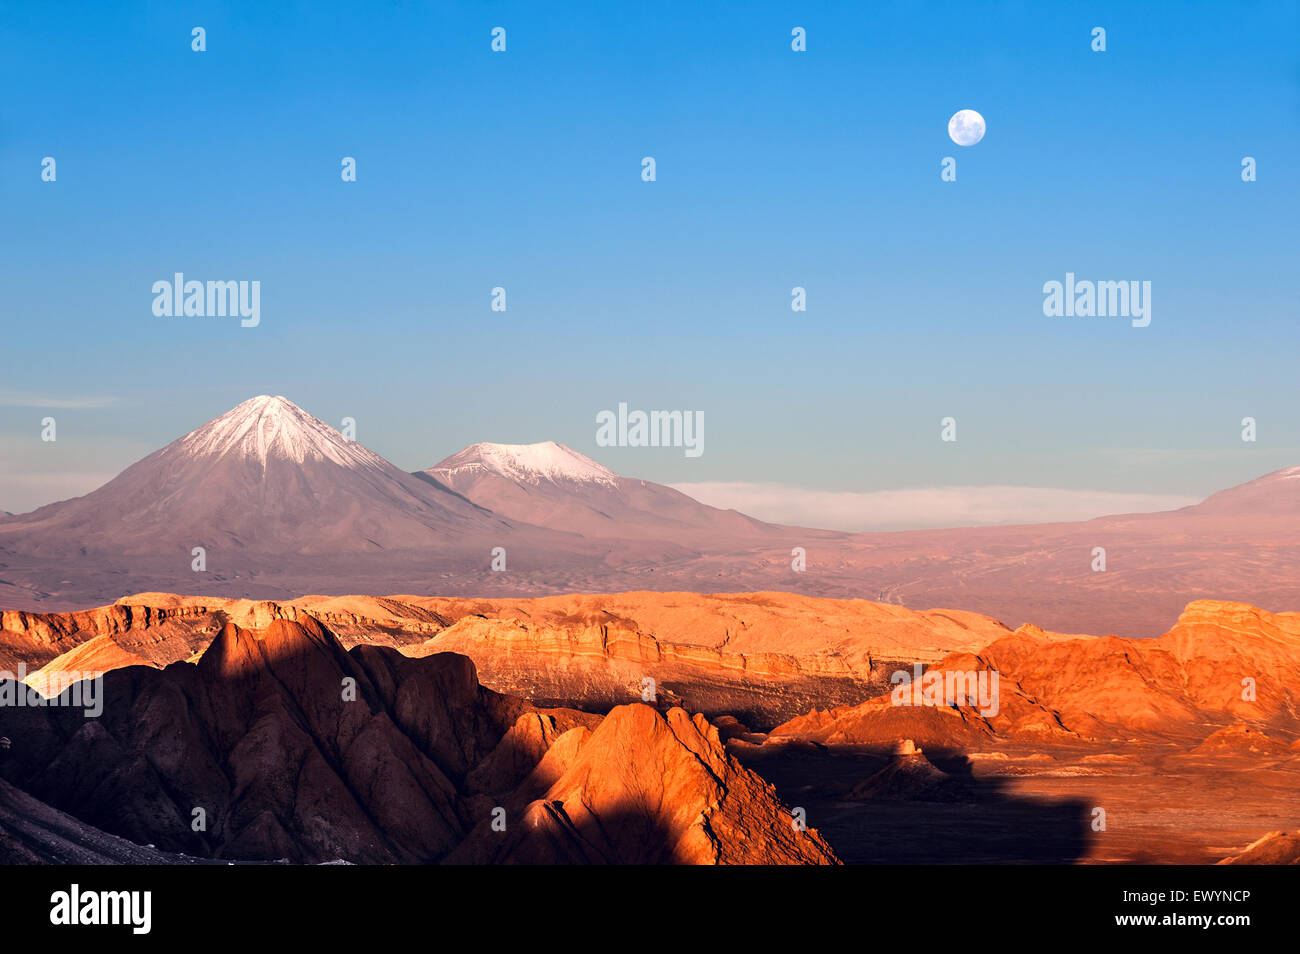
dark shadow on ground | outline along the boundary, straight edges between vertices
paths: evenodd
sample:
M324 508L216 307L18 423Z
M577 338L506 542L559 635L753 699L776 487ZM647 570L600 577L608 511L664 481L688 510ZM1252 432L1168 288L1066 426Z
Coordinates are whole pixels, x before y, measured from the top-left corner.
M955 778L963 795L949 800L853 797L853 788L890 765L891 755L887 750L786 745L776 747L737 746L733 752L742 763L772 783L785 803L806 809L808 826L818 830L846 864L1071 864L1086 854L1090 834L1091 806L1078 799L1047 800L1009 794L1004 778L974 778L969 760L959 751L925 750L932 764Z

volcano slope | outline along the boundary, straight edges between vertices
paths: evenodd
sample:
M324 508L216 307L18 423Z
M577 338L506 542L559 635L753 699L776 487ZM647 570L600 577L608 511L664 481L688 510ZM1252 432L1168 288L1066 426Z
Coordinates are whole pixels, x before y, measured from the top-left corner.
M423 863L442 861L659 863L835 863L835 856L816 832L798 828L769 785L733 760L710 724L674 708L662 713L641 704L618 708L604 718L571 710L543 709L481 687L470 659L449 652L412 660L389 648L363 645L346 652L331 630L308 616L298 621L274 620L261 632L226 624L196 663L127 667L104 675L99 718L69 706L0 706L0 733L11 740L2 776L41 805L116 837L188 857L292 862ZM7 861L31 860L22 838L0 838ZM10 699L21 687L7 680L0 697ZM7 807L29 805L12 797Z

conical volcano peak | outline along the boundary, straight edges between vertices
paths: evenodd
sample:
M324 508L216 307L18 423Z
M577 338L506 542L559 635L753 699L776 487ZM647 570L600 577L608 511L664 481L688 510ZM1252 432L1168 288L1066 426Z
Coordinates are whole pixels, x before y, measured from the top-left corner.
M206 458L236 455L258 460L264 465L271 459L280 459L300 464L312 459L325 460L345 466L384 467L382 458L353 441L347 439L335 429L282 396L261 395L243 402L231 410L180 439L180 450L189 456Z
M29 531L39 547L52 555L96 549L123 551L163 561L174 549L218 545L245 552L237 561L226 555L227 564L243 567L269 557L282 564L300 554L377 553L414 549L443 554L478 533L502 534L504 523L455 493L411 475L281 396L260 395L244 402L139 461L93 493L48 507ZM487 553L486 541L474 539L474 549Z

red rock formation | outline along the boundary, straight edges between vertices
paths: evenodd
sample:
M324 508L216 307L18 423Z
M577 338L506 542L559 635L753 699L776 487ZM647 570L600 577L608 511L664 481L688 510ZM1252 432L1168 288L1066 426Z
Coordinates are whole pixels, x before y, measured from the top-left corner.
M402 863L437 861L458 847L484 810L550 778L576 804L602 805L609 793L660 788L668 801L637 803L652 813L632 819L637 836L607 830L600 861L634 861L653 851L687 860L823 861L833 857L815 834L797 840L761 826L787 813L768 785L730 761L708 722L672 715L683 753L672 752L651 709L642 718L605 720L578 712L542 710L479 686L472 660L450 652L413 660L385 647L361 645L348 652L325 626L306 615L297 621L274 620L260 633L227 623L196 665L176 663L161 671L139 666L111 672L103 679L103 716L94 720L71 708L0 708L0 733L15 741L2 771L31 795L106 832L166 851L233 859ZM601 745L572 752L593 724ZM558 769L567 752L582 766L577 776Z
M19 662L24 662L31 671L81 644L99 636L113 637L128 652L136 652L136 646L130 637L148 631L150 636L141 642L156 644L173 639L184 644L187 650L176 650L169 654L178 659L206 645L215 630L213 613L204 605L164 606L147 603L139 605L114 604L86 611L65 613L43 613L12 611L0 612L0 667L13 671ZM138 654L153 661L147 649Z
M852 667L874 657L935 661L954 650L979 648L1011 631L992 618L959 610L917 610L859 599L829 599L784 592L695 593L640 591L593 595L578 594L530 599L460 599L396 597L455 620L474 615L533 623L538 626L580 628L616 625L671 643L701 646L747 655L770 653L804 657L833 656Z
M1290 749L1286 743L1273 738L1257 729L1245 724L1237 724L1214 731L1202 742L1187 754L1191 756L1219 759L1224 756L1284 757L1289 755Z
M644 679L654 679L657 699L711 715L733 712L754 725L770 726L814 707L856 702L884 689L889 671L916 661L935 661L954 649L976 649L1009 632L999 622L975 614L940 610L921 612L859 600L829 600L779 593L713 595L640 593L524 599L471 600L406 597L304 597L288 602L237 600L145 593L87 614L6 614L17 628L0 636L34 669L56 644L65 654L45 663L49 670L107 670L142 660L157 666L193 658L226 623L261 630L276 620L320 620L345 644L393 645L414 656L453 650L474 658L485 686L550 704L604 709L643 698ZM110 637L73 656L78 644L99 634ZM44 631L60 634L49 646L38 640Z
M814 829L800 830L771 787L727 754L716 729L701 716L691 717L677 707L662 715L647 705L633 704L614 709L593 732L577 728L560 739L538 768L539 777L525 781L507 813L506 831L493 830L491 817L484 818L450 861L484 863L609 863L628 860L644 864L727 864L836 863L834 854ZM534 791L548 782L544 791L532 798Z
M1290 741L1300 730L1296 687L1300 685L1300 613L1274 614L1239 603L1199 601L1189 605L1174 629L1157 640L1131 640L1114 637L1061 638L1024 628L974 653L954 653L932 668L936 673L989 671L998 673L1000 694L997 715L981 716L974 706L896 706L889 697L793 719L772 731L772 738L790 737L835 744L887 744L904 735L933 746L968 747L982 737L1122 740L1134 736L1187 741L1204 739L1211 730L1243 721L1256 728L1273 727Z
M58 657L48 665L29 675L24 681L46 696L57 695L67 687L67 678L81 678L80 674L103 673L117 669L140 665L149 666L151 661L124 648L110 636L106 634L97 636Z
M888 764L850 789L849 797L855 799L901 801L933 801L942 802L971 800L971 792L963 781L941 770L927 759L923 751L910 739L905 739L896 746Z
M1247 864L1292 865L1300 864L1300 831L1279 831L1270 832L1248 846L1239 854L1222 859L1218 864L1236 865Z

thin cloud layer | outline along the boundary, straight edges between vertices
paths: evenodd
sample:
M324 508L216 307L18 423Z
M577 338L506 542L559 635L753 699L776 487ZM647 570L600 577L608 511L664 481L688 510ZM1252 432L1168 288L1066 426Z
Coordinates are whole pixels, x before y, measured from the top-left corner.
M925 488L863 492L809 490L775 484L738 482L691 482L671 485L676 489L712 506L737 510L766 521L818 528L848 531L928 529L1084 520L1106 515L1170 510L1201 502L1195 496L1007 486Z

